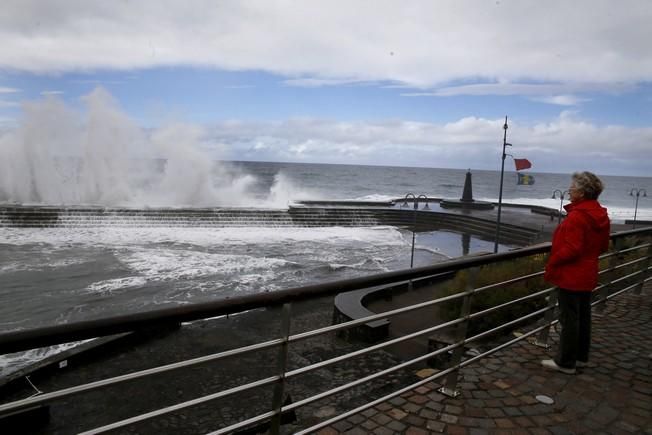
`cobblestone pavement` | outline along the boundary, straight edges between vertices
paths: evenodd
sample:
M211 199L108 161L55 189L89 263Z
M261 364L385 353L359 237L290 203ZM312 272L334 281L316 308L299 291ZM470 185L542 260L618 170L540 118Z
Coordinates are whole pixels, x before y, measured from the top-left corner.
M556 349L558 336L551 330L551 348L547 350L524 341L502 350L487 358L462 368L459 375L458 388L461 394L455 400L437 392L439 385L430 383L319 431L318 435L397 434L419 435L436 433L477 435L484 434L652 434L652 282L648 282L640 295L629 292L609 301L601 316L594 309L592 350L589 366L578 370L574 376L543 369L539 360L550 358ZM552 399L553 403L545 404L546 397ZM425 377L433 373L427 372L420 374Z

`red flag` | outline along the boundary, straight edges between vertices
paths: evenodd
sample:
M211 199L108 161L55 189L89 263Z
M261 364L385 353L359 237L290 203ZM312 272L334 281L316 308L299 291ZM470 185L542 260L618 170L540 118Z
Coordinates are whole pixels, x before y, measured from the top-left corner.
M517 172L518 171L526 169L531 168L531 162L527 159L516 159L515 157L514 161Z

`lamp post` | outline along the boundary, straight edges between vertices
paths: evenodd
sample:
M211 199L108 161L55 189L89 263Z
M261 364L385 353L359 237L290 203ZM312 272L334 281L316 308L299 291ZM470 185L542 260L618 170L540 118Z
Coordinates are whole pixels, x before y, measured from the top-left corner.
M411 255L410 268L414 267L413 266L414 258L415 242L415 238L417 218L417 213L419 206L419 200L422 199L425 203L424 209L429 210L430 208L428 204L428 197L423 194L419 195L418 197L411 193L407 193L404 199L404 202L401 207L408 207L408 199L410 198L414 201L413 211L414 209L413 217L412 238ZM411 280L410 283L411 286Z
M418 201L415 195L411 193L407 193L402 207L408 207L408 198L412 198L414 205L414 214L412 232L411 258L410 263L410 268L414 267L413 266L414 252L415 245L416 215L416 211L418 208Z
M635 196L635 212L634 216L633 229L635 229L636 228L637 212L639 197L642 194L643 197L647 197L646 190L637 188L633 188L630 192L630 196Z
M502 152L502 159L500 181L499 196L496 229L494 249L494 253L498 253L498 248L500 231L501 219L502 197L503 189L504 169L505 159L507 154L505 152L506 146L510 146L512 145L506 142L506 136L508 127L507 120L507 115L505 118L505 122L503 127L504 131L504 136Z
M555 189L552 195L552 199L556 199L556 195L559 194L560 202L559 212L558 217L558 224L560 224L562 216L562 213L563 201L568 191L566 190L563 191L559 189Z

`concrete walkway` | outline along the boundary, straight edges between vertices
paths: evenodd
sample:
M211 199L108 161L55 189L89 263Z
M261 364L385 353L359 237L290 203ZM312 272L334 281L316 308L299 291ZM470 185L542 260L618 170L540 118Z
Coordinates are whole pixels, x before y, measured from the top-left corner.
M476 435L485 434L610 434L652 434L652 282L648 282L641 295L630 292L608 301L605 311L599 316L594 309L592 351L589 366L581 369L573 376L543 369L539 361L553 356L559 337L551 330L551 349L547 350L522 341L462 369L459 376L458 388L462 394L454 400L438 393L439 385L431 383L319 431L319 435L348 434L404 434L415 435L443 433ZM543 403L540 396L546 396L554 401L551 405ZM432 372L421 373L424 378Z

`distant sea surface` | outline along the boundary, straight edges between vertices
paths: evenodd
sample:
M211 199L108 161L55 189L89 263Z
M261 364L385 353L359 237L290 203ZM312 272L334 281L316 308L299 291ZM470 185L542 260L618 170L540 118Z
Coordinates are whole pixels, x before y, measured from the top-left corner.
M258 176L253 189L259 199L265 199L280 174L288 188L293 200L308 199L358 199L379 200L404 197L407 193L422 194L437 198L461 198L467 169L449 169L369 166L254 162L232 162L233 165ZM597 174L606 186L600 198L601 203L608 208L611 219L620 222L634 217L635 198L629 194L633 188L644 189L651 196L639 198L637 218L652 220L652 177L605 176ZM559 193L556 200L551 198L556 189L563 191L568 189L571 174L540 173L529 170L521 172L533 176L535 181L533 185L517 185L517 172L506 168L503 184L503 202L537 205L558 209L560 205ZM471 170L472 174L474 199L497 202L499 197L500 171ZM563 205L568 203L567 193Z
M138 228L30 229L0 228L0 331L15 330L216 299L235 294L253 293L400 269L410 267L411 232L393 227L380 226L369 228L295 228L285 231L258 227L201 229L187 228ZM223 206L283 208L299 200L386 200L404 197L408 193L437 198L461 198L466 170L449 169L253 162L220 162L206 177L185 171L173 182L162 175L163 166L156 164L152 173L129 171L133 176L117 203L98 205L145 206ZM535 184L528 186L517 185L516 172L506 171L504 181L503 200L508 203L532 204L558 209L561 201L550 197L555 189L566 190L570 181L570 174L551 174L523 171L534 176ZM615 222L634 218L634 198L629 195L632 188L643 188L652 194L652 178L603 176L606 187L601 199ZM417 235L415 265L420 266L463 255L460 234L442 231ZM500 172L472 170L473 195L476 200L498 201ZM86 189L68 175L62 185L55 179L46 180L53 199L39 202L49 204L74 204ZM0 374L19 363L42 356L29 354L0 358ZM639 197L638 219L652 219L652 197ZM493 242L472 237L471 252L492 250ZM201 197L195 194L197 180L204 180ZM21 202L14 198L0 198L0 202Z

